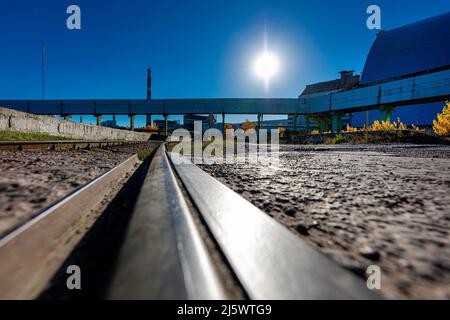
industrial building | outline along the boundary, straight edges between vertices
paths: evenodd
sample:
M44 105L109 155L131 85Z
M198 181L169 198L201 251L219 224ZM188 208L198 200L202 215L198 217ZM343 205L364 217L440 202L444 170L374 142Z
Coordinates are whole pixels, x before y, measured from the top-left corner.
M172 131L180 127L179 121L167 120L167 129L168 131ZM152 124L160 129L164 129L166 125L166 121L164 120L154 120Z
M360 75L354 75L354 70L350 70L348 71L340 71L340 78L334 80L307 85L306 87L299 97L302 98L307 98L327 95L331 93L337 92L354 88L358 86L360 82ZM321 129L322 131L326 131L330 124L329 116L317 117L313 120L308 117L289 115L288 120L288 126L289 130L308 131L315 128ZM347 113L340 119L343 121L349 122L351 118Z
M102 115L126 115L130 117L130 129L134 130L135 116L146 115L149 122L152 115L164 117L166 125L169 115L184 115L186 129L193 129L194 120L202 121L202 130L213 127L216 121L213 114L222 115L222 122L226 122L226 114L249 114L257 116L257 127L259 128L264 115L288 115L292 130L309 130L313 127L317 127L324 131L340 132L346 121L356 125L363 114L369 113L371 123L375 116L383 121L400 116L405 124L417 123L418 119L430 124L450 96L450 13L441 15L388 31L383 31L379 33L370 50L360 79L350 71L343 71L339 79L307 86L303 93L295 98L229 98L151 99L151 74L148 70L147 99L90 99L34 100L0 100L0 105L4 107L35 114L58 115L66 117L74 115L94 115L97 119L97 124L101 125Z
M113 115L113 118L110 120L106 120L101 122L101 125L107 127L114 128L118 128L117 122L116 120L116 116Z
M323 95L328 95L333 92L337 92L375 85L379 83L431 73L442 70L450 69L450 12L438 16L387 31L380 31L377 36L370 50L360 77L349 72L343 71L340 79L308 85L298 98L305 98ZM425 126L430 126L437 113L441 111L443 106L442 102L434 102L400 107L395 109L387 105L376 110L369 110L369 121L401 118L404 123ZM299 130L310 130L315 127L324 130L330 130L332 126L332 117L328 115L312 117L289 115L290 126L295 127ZM346 113L339 114L337 119L339 131L348 122L354 127L366 125L366 111Z
M201 121L202 125L202 131L205 131L210 128L213 128L216 122L215 116L211 114L207 116L194 114L185 114L183 117L183 127L189 131L194 131L194 123L197 121Z

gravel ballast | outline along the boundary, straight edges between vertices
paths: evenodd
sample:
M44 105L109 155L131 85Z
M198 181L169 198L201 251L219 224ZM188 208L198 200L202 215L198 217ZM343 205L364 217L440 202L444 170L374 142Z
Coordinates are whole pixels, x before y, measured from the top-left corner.
M382 273L382 287L380 293L386 298L450 298L450 146L382 145L330 145L326 146L280 146L280 165L258 164L227 164L201 165L203 169L291 230L300 237L342 265L363 277L368 265L379 265Z
M24 223L41 210L81 186L123 162L136 153L138 149L147 148L155 148L155 142L138 145L119 146L112 148L87 151L63 151L59 152L51 151L28 152L24 151L11 152L5 151L0 151L0 237L14 228Z

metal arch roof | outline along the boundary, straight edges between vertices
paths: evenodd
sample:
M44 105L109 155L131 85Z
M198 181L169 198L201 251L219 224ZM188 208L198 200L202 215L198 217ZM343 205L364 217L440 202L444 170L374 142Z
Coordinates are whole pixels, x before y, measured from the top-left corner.
M423 71L449 66L450 64L450 12L391 30L387 31L383 31L379 33L371 48L365 64L361 79L361 84L387 79Z

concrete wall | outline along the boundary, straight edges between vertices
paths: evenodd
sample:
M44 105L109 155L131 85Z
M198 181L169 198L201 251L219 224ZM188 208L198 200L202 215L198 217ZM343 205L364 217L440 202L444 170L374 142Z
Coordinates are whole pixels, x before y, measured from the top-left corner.
M148 134L129 131L79 123L50 117L31 114L4 108L0 108L0 130L7 130L27 132L43 133L56 136L67 137L75 139L96 140L115 140L138 141L144 141L149 140L150 135Z

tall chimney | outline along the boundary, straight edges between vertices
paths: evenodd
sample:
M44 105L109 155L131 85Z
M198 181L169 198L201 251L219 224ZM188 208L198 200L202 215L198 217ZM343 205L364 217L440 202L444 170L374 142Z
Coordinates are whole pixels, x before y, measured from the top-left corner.
M152 99L151 88L151 68L148 68L147 71L147 100L151 100Z

